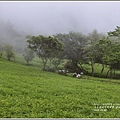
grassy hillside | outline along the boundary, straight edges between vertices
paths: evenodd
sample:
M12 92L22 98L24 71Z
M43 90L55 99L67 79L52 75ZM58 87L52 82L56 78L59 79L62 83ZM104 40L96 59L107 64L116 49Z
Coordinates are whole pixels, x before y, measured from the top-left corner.
M3 60L4 59L0 59L0 117L3 118L119 118L120 116L120 83L117 79L117 82L113 82L116 80L114 80L110 82L106 79L92 78L92 77L88 79L78 79L70 77L60 75L53 73L41 71L42 70L38 67L34 66L27 66L20 64Z

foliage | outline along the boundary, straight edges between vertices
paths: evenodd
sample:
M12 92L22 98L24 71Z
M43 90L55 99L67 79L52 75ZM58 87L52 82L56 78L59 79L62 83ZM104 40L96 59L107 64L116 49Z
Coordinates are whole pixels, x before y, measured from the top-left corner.
M73 63L73 62L69 60L69 61L66 62L64 66L64 69L69 71L71 73L75 73L73 72L80 73L79 67L76 67Z
M108 32L108 34L110 37L117 36L115 37L120 37L120 27L118 25L117 28L113 31Z
M3 48L1 44L0 46L0 58L2 58L3 50Z
M35 56L33 51L27 48L25 48L24 51L23 56L25 60L27 63L28 65L31 60L32 62L32 60Z
M13 56L14 59L15 57L15 56L12 45L8 44L7 44L3 46L3 51L5 51L7 59L8 59L9 62Z
M56 70L57 70L59 65L61 64L62 60L59 58L53 58L52 61L53 66L54 65Z
M98 33L96 29L94 30L89 34L88 38L89 40L88 39L88 43L84 48L85 52L84 57L88 64L89 63L91 66L92 72L92 76L94 76L94 64L97 62L98 58L96 61L97 55L98 57L99 51L97 46L99 39L100 39L105 36L100 33Z
M41 35L37 36L33 36L28 40L26 41L29 43L28 48L29 48L35 52L37 52L35 53L39 56L38 57L42 59L44 66L43 65L43 70L45 69L48 59L54 58L56 56L62 51L62 43L59 42L56 38L49 36L48 37Z
M112 77L112 70L115 69L113 70L118 69L120 69L120 28L118 25L117 27L114 31L110 32L112 31L108 32L109 39L113 38L114 36L114 41L113 41L109 43L111 45L108 47L111 47L110 51L107 53L109 53L107 59L107 60L110 65L110 77Z
M84 47L87 43L87 37L84 35L80 33L72 32L67 33L69 34L59 34L53 35L60 40L62 43L63 41L64 47L64 51L62 55L63 60L64 59L71 60L73 65L74 65L74 68L77 69L79 68L79 71L83 71L82 68L81 68L77 65L80 63L82 64L83 63L83 59L84 49L83 49Z

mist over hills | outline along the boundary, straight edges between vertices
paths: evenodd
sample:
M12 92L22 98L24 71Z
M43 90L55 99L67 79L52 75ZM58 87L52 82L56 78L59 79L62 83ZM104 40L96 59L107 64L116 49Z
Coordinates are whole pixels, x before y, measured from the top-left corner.
M80 32L87 35L88 34L94 29L97 29L99 33L100 32L107 34L107 32L114 30L116 26L120 25L119 19L120 21L120 2L101 2L103 1L97 2L83 2L85 1L77 2L69 2L71 1L65 2L48 2L50 1L42 2L29 2L31 1L26 2L22 2L18 1L20 2L0 2L0 43L3 44L7 42L11 43L11 44L17 48L20 46L24 46L26 43L25 36L29 34L32 35L41 35L39 34L48 35L52 35L58 33L68 33L69 31Z

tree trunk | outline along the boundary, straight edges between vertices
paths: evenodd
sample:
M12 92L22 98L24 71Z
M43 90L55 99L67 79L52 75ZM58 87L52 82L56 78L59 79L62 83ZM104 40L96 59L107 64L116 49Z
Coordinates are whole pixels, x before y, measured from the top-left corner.
M42 59L43 63L43 71L47 70L46 69L47 59L45 58Z
M112 70L110 70L110 76L109 77L111 81L112 75Z
M52 59L50 57L49 61L50 59L50 67L52 64Z
M82 70L82 72L86 73L84 74L89 74L88 71L85 70L80 63L79 63Z
M110 66L110 77L109 75L110 81L113 77L113 69L111 63Z
M58 69L58 65L55 65L55 69L57 70Z
M94 78L94 66L95 65L91 64L92 70L92 75Z
M10 57L8 57L8 61L10 61Z
M91 67L92 71L91 72L93 73L91 73L94 78L94 61L92 57L91 62Z
M0 58L2 58L2 53L0 53Z
M78 61L72 60L72 61L74 72L81 73L82 71L82 70L78 65Z
M46 63L44 61L43 66L43 71L47 70L46 69Z
M114 68L113 74L113 78L115 78L115 73L116 75L115 70Z
M107 72L106 76L107 78L110 71L110 68Z
M113 71L111 67L110 72L110 81L113 77L113 75L112 71Z
M101 77L104 70L104 64L102 64L102 67L101 72L99 76L100 77Z

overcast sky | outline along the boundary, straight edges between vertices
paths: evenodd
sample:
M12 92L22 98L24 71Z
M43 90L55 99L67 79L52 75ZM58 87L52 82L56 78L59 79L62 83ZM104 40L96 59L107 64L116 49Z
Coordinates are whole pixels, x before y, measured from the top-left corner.
M33 2L35 1L29 2L25 2L19 1L21 2L17 2L13 1L15 2L0 2L0 20L9 21L13 24L16 29L20 31L24 31L27 33L31 33L36 35L41 34L51 34L62 33L66 33L70 31L80 32L85 33L83 34L90 33L93 29L97 29L99 33L100 32L107 33L108 31L112 31L117 27L115 26L120 26L120 2L108 2L110 1L104 2L87 2L89 1L83 2L69 2L71 1L65 2L61 2L63 1L57 2L48 2L50 1L42 2Z

